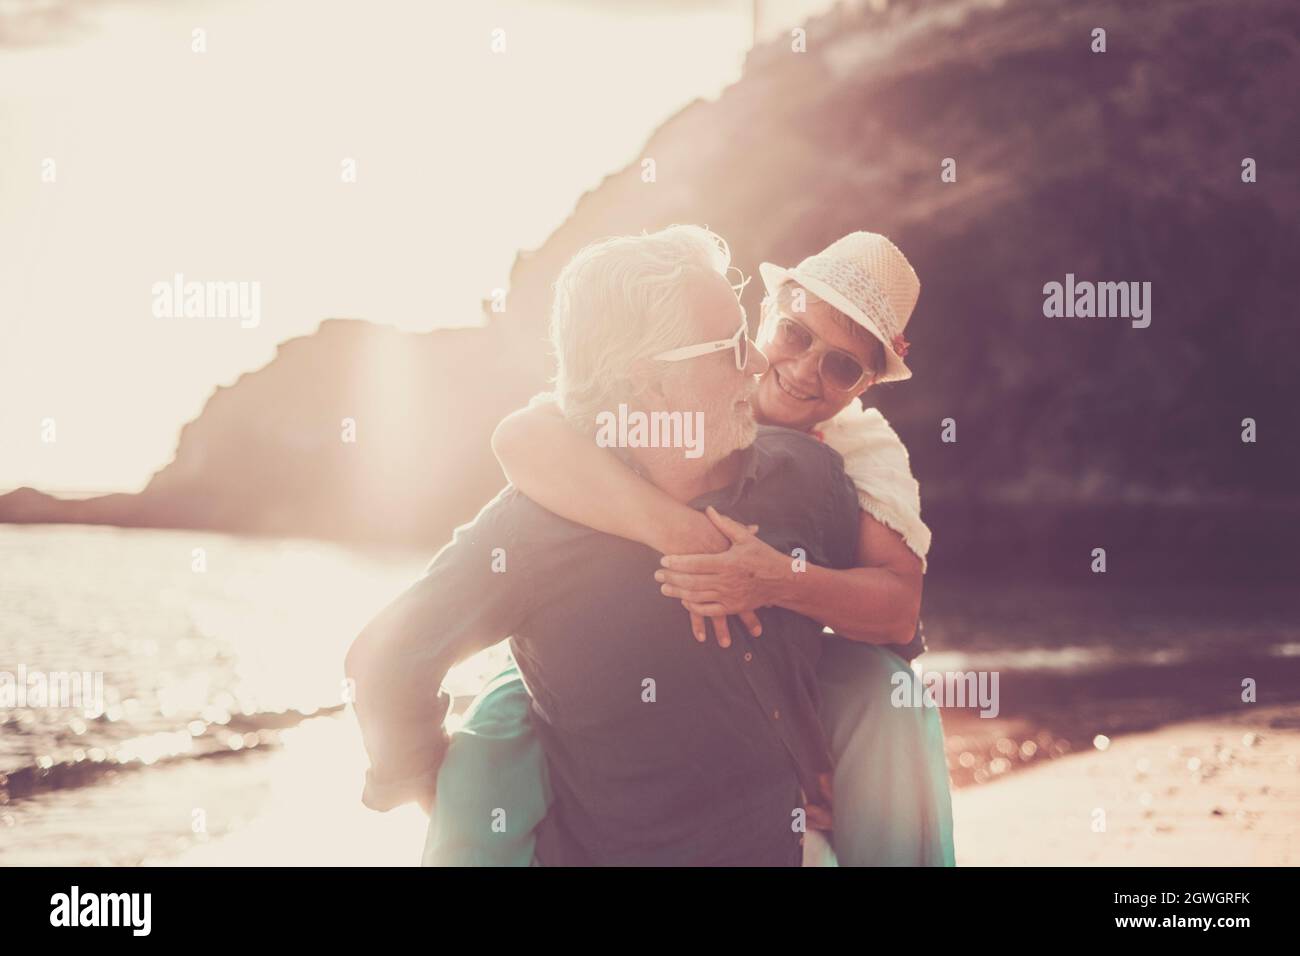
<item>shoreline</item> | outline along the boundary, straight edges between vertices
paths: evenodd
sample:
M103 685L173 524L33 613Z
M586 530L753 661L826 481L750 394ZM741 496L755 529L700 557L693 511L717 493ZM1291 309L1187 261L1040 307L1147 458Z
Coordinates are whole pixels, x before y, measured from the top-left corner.
M1038 761L990 781L953 788L957 865L961 866L1140 866L1296 865L1300 859L1300 713L1299 703L1191 719L1116 737L1101 748ZM146 861L151 865L417 865L427 820L410 804L383 815L362 808L358 800L363 761L334 759L323 765L312 753L325 750L337 756L341 745L358 743L354 727L338 717L314 721L274 759L281 761L271 799L256 819L227 836L172 857ZM328 814L332 833L325 841L300 811L304 799ZM1093 832L1098 808L1104 812L1104 830Z
M951 768L957 865L970 866L1212 866L1297 865L1300 858L1300 703L1256 705L1083 739L1058 737L1030 718L960 719L960 714L945 713L946 747ZM3 864L210 866L242 865L417 866L428 821L413 804L380 815L362 807L359 797L366 761L356 724L346 712L310 718L280 732L280 743L232 761L185 761L140 774L114 774L100 785L61 790L9 807L23 825L73 838L86 814L107 814L137 835L142 845L134 854L115 840L78 855L72 847L34 846L0 853ZM148 808L149 823L126 819L125 807ZM192 813L202 807L208 832L192 832Z

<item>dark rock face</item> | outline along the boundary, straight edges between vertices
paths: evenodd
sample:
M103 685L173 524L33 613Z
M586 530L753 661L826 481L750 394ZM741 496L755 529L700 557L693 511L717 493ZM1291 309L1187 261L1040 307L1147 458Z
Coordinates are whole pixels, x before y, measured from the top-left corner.
M312 336L285 343L272 363L212 397L200 418L183 430L176 457L141 494L65 504L21 491L0 499L0 521L103 521L438 544L497 490L502 479L487 446L492 423L546 383L545 323L551 284L565 260L592 239L683 222L706 223L731 241L735 260L748 274L763 259L792 264L851 229L885 232L905 250L923 281L909 335L914 379L869 393L908 442L936 539L932 567L1017 574L1086 572L1090 548L1103 547L1137 578L1294 576L1293 533L1300 528L1300 416L1293 390L1300 346L1295 313L1300 284L1300 110L1300 7L1289 0L1116 2L1086 5L1008 0L1005 4L893 2L881 13L843 9L808 25L808 52L796 55L782 39L752 53L743 79L714 103L696 102L657 130L642 153L656 161L658 182L642 183L638 160L587 196L541 249L520 256L513 271L508 311L485 328L411 335L359 322L328 321ZM1069 273L1081 280L1151 282L1152 325L1140 330L1119 318L1046 318L1042 286ZM1107 53L1091 53L1091 30L1107 29ZM339 440L344 417L357 420L357 443ZM1258 422L1258 442L1241 442L1243 418ZM939 441L945 418L956 420L957 443ZM1258 182L1241 182L1245 157L1258 163ZM956 160L957 182L941 182L941 161ZM751 315L757 314L758 281L746 293Z

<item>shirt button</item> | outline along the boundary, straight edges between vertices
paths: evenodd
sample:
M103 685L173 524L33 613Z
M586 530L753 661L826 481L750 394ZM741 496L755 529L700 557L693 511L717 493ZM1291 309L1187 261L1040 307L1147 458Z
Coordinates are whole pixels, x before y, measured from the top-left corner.
M775 709L773 712L773 718L775 719L779 719L780 717L780 713L779 709Z
M752 661L752 656L753 658L752 652L745 652L744 656L743 661L748 662Z

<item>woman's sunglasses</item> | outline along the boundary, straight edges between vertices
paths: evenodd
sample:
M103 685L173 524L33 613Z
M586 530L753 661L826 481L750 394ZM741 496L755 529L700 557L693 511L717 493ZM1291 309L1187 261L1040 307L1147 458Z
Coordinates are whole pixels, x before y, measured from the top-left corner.
M685 360L717 352L729 348L734 349L736 368L743 372L748 362L750 345L746 322L742 319L741 326L731 338L666 351L653 356L654 360L673 362Z
M856 357L845 351L831 347L825 347L818 362L819 373L824 384L832 389L840 391L857 391L865 385L871 374ZM791 356L801 354L812 348L818 339L810 330L792 318L782 315L777 320L773 332L772 347Z

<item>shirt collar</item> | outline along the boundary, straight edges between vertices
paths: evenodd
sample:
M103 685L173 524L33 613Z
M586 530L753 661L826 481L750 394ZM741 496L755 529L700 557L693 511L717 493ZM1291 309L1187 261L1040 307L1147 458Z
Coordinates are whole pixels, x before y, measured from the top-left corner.
M700 507L711 503L716 507L727 507L733 505L744 497L755 484L770 472L773 460L772 452L762 440L764 429L761 425L755 441L745 448L738 451L739 463L736 480L729 485L716 489L697 498L691 503Z
M765 477L771 470L773 462L773 452L761 438L770 427L760 425L754 442L735 453L739 456L739 466L736 479L730 485L718 488L699 496L690 502L692 506L701 509L710 504L716 507L725 507L733 505L744 497L755 483ZM648 477L638 468L628 449L617 447L610 449L626 466L647 481Z

